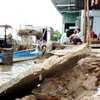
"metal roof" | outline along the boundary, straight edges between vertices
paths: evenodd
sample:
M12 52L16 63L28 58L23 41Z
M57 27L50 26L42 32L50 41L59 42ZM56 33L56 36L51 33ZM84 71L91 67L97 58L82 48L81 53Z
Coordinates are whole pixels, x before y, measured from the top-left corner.
M51 0L51 1L57 9L61 14L66 12L67 13L68 13L71 12L69 13L74 12L79 12L79 10L76 10L75 5L75 1L77 0Z

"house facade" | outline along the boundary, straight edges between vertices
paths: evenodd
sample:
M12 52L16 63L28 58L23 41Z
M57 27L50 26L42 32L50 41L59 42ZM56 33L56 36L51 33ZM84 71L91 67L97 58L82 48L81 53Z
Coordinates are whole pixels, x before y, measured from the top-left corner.
M58 11L62 16L62 31L64 34L64 30L67 29L74 28L74 29L78 27L79 28L80 28L83 33L83 26L84 10L84 0L51 0L51 1ZM90 12L89 10L90 20L90 25L91 25L93 30L94 30L96 34L99 34L100 32L100 30L98 26L100 26L100 9L99 11L100 7L100 0L89 0L89 8ZM87 27L87 22L86 25Z

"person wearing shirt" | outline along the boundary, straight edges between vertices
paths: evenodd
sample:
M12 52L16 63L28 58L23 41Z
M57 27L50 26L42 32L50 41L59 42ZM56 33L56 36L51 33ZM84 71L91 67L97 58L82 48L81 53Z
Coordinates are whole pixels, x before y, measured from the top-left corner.
M73 40L76 35L77 31L75 30L74 30L72 35L70 35L69 40L70 38L70 43L73 43Z
M81 33L79 28L77 28L77 32L76 35L73 40L73 42L76 46L79 42L79 44L83 43L83 37L82 33Z
M11 33L9 33L8 36L7 40L7 44L9 47L13 47L14 51L16 51L17 47L17 41L14 39L13 38Z
M90 37L92 41L97 41L98 39L98 38L94 31L93 32L91 28Z
M45 46L44 41L41 35L39 39L37 42L37 47L38 51L42 51L45 47L46 49L46 44Z
M70 41L68 36L66 35L70 32L68 31L70 30L66 29L64 34L62 34L60 41L61 44L66 44L70 42L68 41Z

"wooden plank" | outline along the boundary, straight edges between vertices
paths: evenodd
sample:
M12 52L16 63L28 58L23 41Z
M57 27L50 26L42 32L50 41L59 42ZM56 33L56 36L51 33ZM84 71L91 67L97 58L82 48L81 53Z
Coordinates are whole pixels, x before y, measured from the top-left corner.
M89 0L87 0L87 16L88 28L88 37L89 41L88 39L89 44L91 44L90 31L90 24L89 11Z
M91 49L91 52L98 53L100 53L100 49Z
M90 45L88 46L90 47L100 47L100 44L92 44Z
M78 52L80 50L85 49L83 48L87 47L87 43L80 45L75 46L77 45L75 45L72 47L71 45L69 49L58 50L54 50L49 53L51 53L55 55L59 55L59 56L68 54L69 53ZM66 48L67 48L67 47L66 46Z

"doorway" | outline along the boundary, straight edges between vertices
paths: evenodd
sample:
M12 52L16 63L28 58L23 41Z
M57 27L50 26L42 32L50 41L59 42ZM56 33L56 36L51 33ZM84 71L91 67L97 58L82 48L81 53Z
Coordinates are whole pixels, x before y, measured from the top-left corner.
M72 28L70 30L70 26L71 27L75 27L75 23L65 23L65 29L63 30L69 29L69 33L67 35L68 37L73 34L74 29Z
M65 23L65 29L69 29L71 27L75 27L75 23Z
M44 35L43 40L47 41L47 29ZM45 30L46 29L43 29L43 34Z

